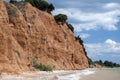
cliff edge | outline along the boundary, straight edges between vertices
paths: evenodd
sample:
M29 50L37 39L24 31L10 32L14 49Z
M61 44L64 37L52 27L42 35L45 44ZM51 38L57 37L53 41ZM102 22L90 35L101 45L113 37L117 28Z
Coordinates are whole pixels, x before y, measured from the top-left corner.
M28 3L22 3L14 5L9 3L4 3L3 0L0 0L0 72L11 72L9 73L29 71L33 70L33 68L31 62L34 58L35 59L40 63L49 65L55 68L56 69L68 69L66 70L75 69L83 69L88 67L88 61L83 49L82 45L80 45L78 41L75 40L74 35L70 29L68 28L66 24L62 25L58 25L55 21L53 16L45 12L39 10L32 6Z

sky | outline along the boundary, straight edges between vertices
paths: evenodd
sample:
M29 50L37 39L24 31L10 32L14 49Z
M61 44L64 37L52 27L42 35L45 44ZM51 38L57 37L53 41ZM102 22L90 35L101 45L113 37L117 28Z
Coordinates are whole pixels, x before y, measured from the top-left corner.
M50 3L54 4L55 8L54 12L53 10L53 15L56 15L60 13L65 14L68 16L68 22L72 24L74 27L74 32L75 36L76 36L80 35L84 42L84 45L86 49L88 56L93 60L100 60L100 59L104 61L107 60L112 61L118 63L120 63L120 36L119 38L120 32L120 0L46 0Z
M107 60L115 62L120 63L120 39L119 34L120 36L120 0L47 0L48 2L53 4L55 6L55 10L52 12L54 16L60 13L65 14L68 16L68 22L73 25L74 29L74 35L76 36L81 35L79 36L83 39L85 48L86 48L87 54L92 60Z

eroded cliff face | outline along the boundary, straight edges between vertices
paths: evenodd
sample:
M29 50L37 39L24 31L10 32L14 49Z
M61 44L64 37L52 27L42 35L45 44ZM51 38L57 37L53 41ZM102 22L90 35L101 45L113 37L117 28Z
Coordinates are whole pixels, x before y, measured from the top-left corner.
M33 7L28 3L24 3L16 4L16 6L12 4L7 3L3 3L3 2L4 1L0 0L0 72L19 72L33 70L31 63L32 59L36 59L38 62L39 63L50 65L56 69L80 69L87 68L88 66L88 61L85 55L82 47L75 39L73 34L67 26L66 24L62 25L57 25L55 21L53 16L45 12L39 10Z

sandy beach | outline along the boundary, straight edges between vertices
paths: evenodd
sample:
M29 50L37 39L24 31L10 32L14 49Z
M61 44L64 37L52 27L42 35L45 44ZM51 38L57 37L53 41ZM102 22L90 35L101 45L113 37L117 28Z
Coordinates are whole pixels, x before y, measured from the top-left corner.
M1 80L120 80L120 73L116 71L112 71L111 69L96 69L94 68L92 69L79 70L73 71L64 71L62 70L50 72L38 71L40 72L33 72L35 73L31 72L23 73L19 75L15 75L1 74L0 79Z
M30 72L22 73L19 75L10 75L3 73L2 75L1 73L0 80L79 80L81 75L88 75L94 73L94 71L91 71L87 69L85 70L75 70L71 71L73 70L67 71L61 70L50 72L40 71L32 73L34 72Z
M120 80L120 72L116 71L114 71L111 69L98 69L94 70L97 71L93 74L92 74L85 76L86 75L80 76L82 77L78 80Z

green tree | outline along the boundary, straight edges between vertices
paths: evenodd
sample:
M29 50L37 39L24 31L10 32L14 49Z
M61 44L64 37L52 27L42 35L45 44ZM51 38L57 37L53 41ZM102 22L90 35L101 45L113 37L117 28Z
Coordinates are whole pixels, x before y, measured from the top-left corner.
M84 53L88 60L89 65L90 65L94 64L92 60L87 56L87 53L83 43L83 41L80 36L76 36L78 37L75 36L75 39L80 42L78 43L81 45L82 45Z
M102 65L103 65L103 64L102 60L99 60L99 64Z
M52 5L54 4L49 4L47 8L47 12L50 13L52 12L50 11L52 11L56 8Z
M40 5L39 1L37 0L33 0L34 6L39 9Z
M75 35L75 39L79 41L79 42L83 47L83 41L80 36L78 36L76 37Z
M113 63L110 61L106 61L105 60L104 65L110 67L114 67Z
M46 12L51 13L51 11L52 11L56 8L52 5L54 4L49 4L47 1L43 0L25 0L25 2L28 2L33 6L43 11L48 11Z
M68 28L74 33L74 27L70 24L67 23Z
M31 5L36 7L36 4L35 6L34 1L37 1L35 0L25 0L25 2L29 2Z
M61 23L62 24L66 23L67 18L68 19L66 15L64 14L57 14L59 15L55 15L54 17L57 23L59 24L60 21Z
M43 0L39 0L39 2L40 6L38 8L41 10L46 11L49 5L49 3L47 1Z
M93 59L91 59L88 57L87 56L89 65L93 65L95 63L91 60Z
M17 0L10 0L10 3L17 3Z

